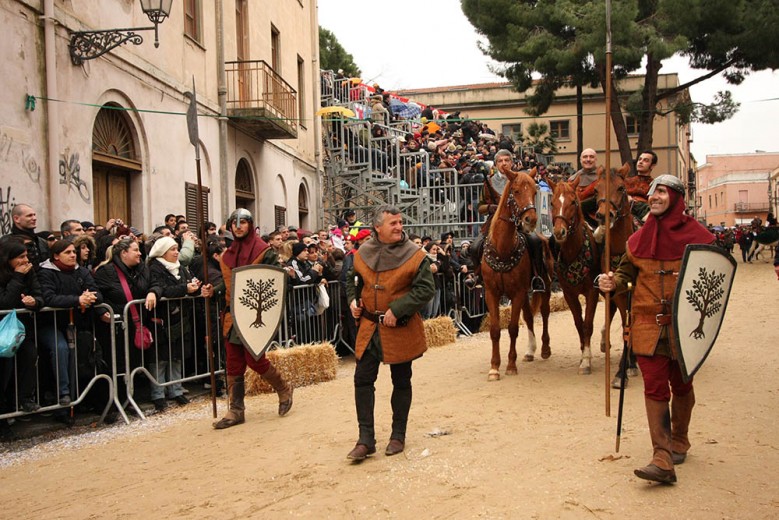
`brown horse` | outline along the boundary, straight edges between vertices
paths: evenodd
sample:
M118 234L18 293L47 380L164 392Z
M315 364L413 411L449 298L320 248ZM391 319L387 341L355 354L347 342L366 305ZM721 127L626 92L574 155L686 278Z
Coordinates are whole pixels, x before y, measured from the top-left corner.
M564 297L573 316L580 341L581 359L578 374L591 374L591 339L593 331L593 324L599 297L599 293L594 284L594 276L600 272L600 254L594 240L592 232L584 219L576 189L579 183L578 178L571 183L547 181L553 190L552 199L553 235L559 248L554 264L558 280L563 292ZM579 298L580 294L585 296L585 312L582 318L582 308Z
M527 251L528 234L534 232L537 222L537 215L534 203L537 188L534 179L524 172L508 171L508 181L490 225L490 229L486 238L481 266L486 302L490 318L490 337L492 341L492 357L488 380L495 381L500 379L500 317L499 302L503 295L511 299L511 316L508 328L510 343L506 375L517 375L517 364L516 340L518 333L520 311L524 311L524 317L528 330L529 342L527 359L531 360L536 348L536 341L533 329L533 313L544 300L541 293L534 294L532 307L528 297L533 271L530 255ZM545 318L542 354L548 347L547 322ZM548 296L545 310L548 317Z
M625 178L630 169L629 163L625 163L619 170L611 168L609 192L606 192L606 184L605 171L603 167L598 167L598 178L596 186L597 200L597 206L596 217L603 227L606 211L610 212L610 228L603 231L609 234L610 248L610 258L606 258L605 253L601 258L601 272L615 271L627 249L627 240L634 231L633 219L630 208L631 206L625 184ZM608 310L613 318L615 310L614 305L619 311L623 326L623 338L626 333L625 328L627 308L627 295L623 294L611 296L612 307ZM601 351L605 353L605 334L609 332L602 328ZM629 374L634 371L636 366L634 356L631 354ZM611 385L614 386L617 376Z

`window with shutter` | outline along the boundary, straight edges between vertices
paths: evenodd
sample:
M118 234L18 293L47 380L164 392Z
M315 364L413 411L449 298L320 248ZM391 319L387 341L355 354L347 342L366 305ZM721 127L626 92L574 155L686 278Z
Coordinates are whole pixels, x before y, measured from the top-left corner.
M274 228L277 229L281 226L286 225L286 208L281 206L274 206Z
M186 215L187 220L192 229L198 229L200 224L197 220L197 184L191 183L185 183ZM209 197L210 189L204 186L202 189L202 196L204 212L203 216L204 222L210 220L209 215Z

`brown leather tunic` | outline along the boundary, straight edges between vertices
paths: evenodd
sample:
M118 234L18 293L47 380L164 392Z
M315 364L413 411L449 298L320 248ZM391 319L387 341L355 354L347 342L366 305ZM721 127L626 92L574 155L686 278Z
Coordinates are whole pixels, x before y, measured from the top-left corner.
M365 318L365 313L380 314L389 310L390 304L407 294L411 290L412 282L426 255L420 248L411 258L395 269L379 272L372 271L357 252L354 261L354 268L364 282L361 293L363 307L363 316L360 321L355 347L355 357L360 360L378 327L379 336L384 363L403 363L420 357L427 349L423 324L419 312L414 312L405 325L389 328Z
M630 335L633 352L638 355L651 356L657 353L669 354L674 360L677 356L677 350L671 315L674 295L677 283L681 260L659 260L636 258L627 250L628 259L638 271L635 281L636 285L632 301L632 321ZM670 352L655 352L660 343L670 346Z

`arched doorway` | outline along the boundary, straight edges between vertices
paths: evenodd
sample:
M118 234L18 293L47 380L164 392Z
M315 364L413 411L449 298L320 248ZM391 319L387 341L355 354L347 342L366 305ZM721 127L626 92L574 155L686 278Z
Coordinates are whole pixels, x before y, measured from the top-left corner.
M301 183L299 187L298 202L299 226L304 229L309 229L309 213L308 196L305 184Z
M94 213L95 222L101 224L112 218L119 218L128 223L132 222L132 208L130 204L131 181L134 175L142 172L142 165L139 159L130 122L121 109L101 108L95 120L92 136L92 157ZM134 206L140 211L142 205L136 200ZM106 105L121 108L113 103Z
M246 159L240 159L236 168L235 181L235 200L236 208L244 208L248 210L254 215L255 213L255 196L253 178L250 166Z

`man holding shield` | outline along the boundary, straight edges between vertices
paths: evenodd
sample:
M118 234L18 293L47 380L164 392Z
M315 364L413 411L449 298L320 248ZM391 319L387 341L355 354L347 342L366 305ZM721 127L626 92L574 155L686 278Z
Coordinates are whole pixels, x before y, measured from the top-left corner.
M678 178L671 175L661 175L653 181L648 192L649 215L644 226L629 238L627 250L616 272L601 275L595 280L602 292L625 292L629 281L635 288L632 303L631 347L636 355L644 381L645 404L653 450L652 461L646 466L635 470L636 476L646 480L664 483L677 482L674 465L683 463L689 448L688 431L691 414L695 401L692 378L684 382L679 363L679 352L674 333L671 311L683 255L687 244L711 244L716 239L706 228L685 214L684 185Z
M289 411L293 402L293 388L286 382L263 353L257 361L247 350L233 325L233 317L228 309L224 314L223 333L225 340L227 384L228 390L229 406L227 414L212 426L216 429L225 429L245 422L244 411L245 382L244 377L247 365L269 383L279 396L279 415L284 417ZM255 233L253 217L249 211L239 207L230 216L227 222L227 227L234 237L232 244L224 253L220 261L220 265L226 287L226 301L231 302L232 282L232 271L236 268L253 264L262 264L277 265L277 253Z

